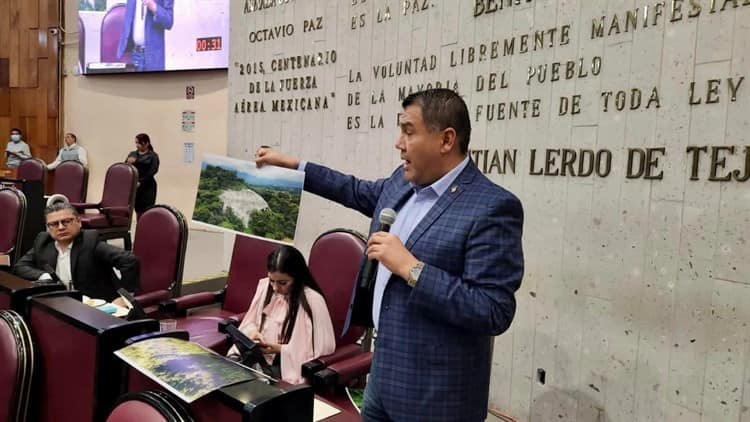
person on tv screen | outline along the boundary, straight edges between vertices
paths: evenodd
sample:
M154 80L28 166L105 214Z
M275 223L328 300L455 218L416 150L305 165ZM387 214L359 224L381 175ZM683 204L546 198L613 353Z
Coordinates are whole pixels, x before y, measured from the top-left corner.
M138 171L138 186L136 192L135 203L134 207L138 217L145 211L150 208L155 204L157 192L157 184L154 177L158 171L160 163L158 154L156 154L152 145L148 134L142 133L136 135L135 140L136 150L129 153L126 162L135 166Z
M65 145L60 150L55 160L46 166L49 170L53 170L63 162L68 161L77 161L85 167L87 166L87 153L85 149L78 144L76 135L72 133L66 133L64 139Z
M260 345L266 361L266 372L273 377L294 384L304 383L301 373L301 365L318 357L332 353L335 349L335 339L332 324L327 306L321 290L311 274L302 254L292 246L283 245L274 250L268 257L267 264L268 277L260 280L251 304L238 329ZM239 355L238 347L234 346L229 350L228 356Z
M117 57L122 58L127 52L131 52L131 59L136 71L157 71L164 70L165 64L165 50L164 31L172 28L173 22L173 0L127 0L126 11L121 34L118 46Z
M20 165L21 161L30 158L31 156L29 145L22 139L22 134L21 130L17 128L12 128L10 134L10 140L6 146L5 154L6 158L6 166L9 168L16 168Z

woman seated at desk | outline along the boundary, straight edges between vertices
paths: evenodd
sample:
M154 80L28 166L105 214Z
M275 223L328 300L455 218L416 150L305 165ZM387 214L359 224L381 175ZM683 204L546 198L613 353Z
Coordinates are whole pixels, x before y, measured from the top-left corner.
M318 357L332 353L335 349L335 340L330 315L320 288L312 276L302 254L292 246L280 246L269 255L267 263L268 277L260 280L253 300L239 328L247 336L258 343L270 368L271 376L295 384L304 382L301 372L301 365ZM229 350L228 356L240 354L235 346Z

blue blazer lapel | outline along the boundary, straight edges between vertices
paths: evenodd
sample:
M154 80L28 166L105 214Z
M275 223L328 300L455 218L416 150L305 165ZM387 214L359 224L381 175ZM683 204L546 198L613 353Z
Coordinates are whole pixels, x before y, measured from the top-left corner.
M471 160L470 160L466 167L458 176L448 189L443 194L418 224L410 235L405 245L408 250L412 250L413 246L425 232L452 203L457 198L463 193L466 188L464 185L471 183L475 176L476 168Z

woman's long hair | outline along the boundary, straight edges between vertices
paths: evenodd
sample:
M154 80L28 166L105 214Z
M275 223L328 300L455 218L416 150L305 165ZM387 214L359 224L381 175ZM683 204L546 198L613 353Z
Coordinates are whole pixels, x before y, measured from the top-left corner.
M293 281L288 299L289 305L287 314L283 322L279 342L286 345L290 340L300 305L312 320L312 311L304 293L304 288L309 287L323 296L322 291L310 272L303 256L297 249L291 246L281 245L268 256L267 265L268 272L278 272L290 275ZM264 307L269 303L273 293L273 288L269 285L264 302ZM261 332L265 321L265 313L261 318Z
M144 133L140 133L135 136L135 137L140 144L144 144L148 146L149 150L153 152L154 150L153 146L150 139L149 135Z

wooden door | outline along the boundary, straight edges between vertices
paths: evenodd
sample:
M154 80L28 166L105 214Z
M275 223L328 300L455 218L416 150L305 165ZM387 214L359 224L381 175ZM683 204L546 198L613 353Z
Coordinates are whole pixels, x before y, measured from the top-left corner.
M58 0L0 0L0 152L4 151L9 138L10 129L16 127L22 130L24 140L29 143L33 156L40 158L47 162L54 160L58 148L59 94L60 81L58 64L60 59L58 41L62 39L59 28L61 13ZM4 165L5 161L3 156L0 160L0 165Z

